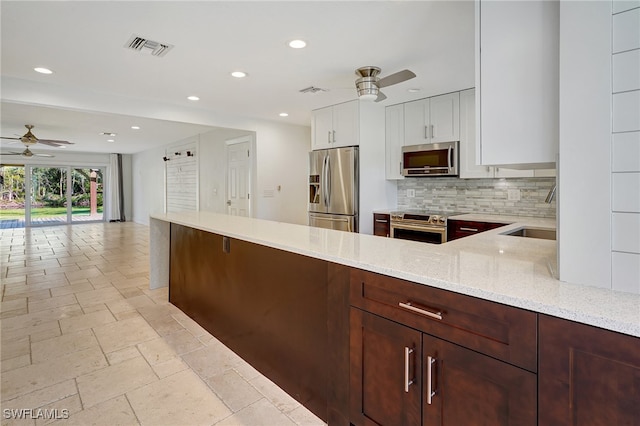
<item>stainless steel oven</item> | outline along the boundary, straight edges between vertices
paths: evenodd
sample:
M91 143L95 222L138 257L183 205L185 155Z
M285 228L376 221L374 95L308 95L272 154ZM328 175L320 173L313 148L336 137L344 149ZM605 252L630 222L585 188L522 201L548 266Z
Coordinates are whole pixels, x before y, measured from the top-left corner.
M423 212L395 212L391 214L390 227L390 237L395 238L437 244L441 244L447 241L447 220L446 215L436 215Z

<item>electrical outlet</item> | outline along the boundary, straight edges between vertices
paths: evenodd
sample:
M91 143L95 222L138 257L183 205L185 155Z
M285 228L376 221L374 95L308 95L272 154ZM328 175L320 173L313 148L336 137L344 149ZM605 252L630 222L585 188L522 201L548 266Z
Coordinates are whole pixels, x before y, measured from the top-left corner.
M406 193L408 198L414 198L415 196L415 189L407 189L407 191Z
M507 191L508 195L508 200L511 201L519 201L521 198L520 190L518 189L511 189Z

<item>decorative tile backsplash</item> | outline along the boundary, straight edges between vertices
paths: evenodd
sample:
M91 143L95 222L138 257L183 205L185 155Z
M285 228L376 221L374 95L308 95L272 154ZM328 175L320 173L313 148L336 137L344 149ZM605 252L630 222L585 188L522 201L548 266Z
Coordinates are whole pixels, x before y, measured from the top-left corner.
M555 197L550 204L545 203L545 198L555 183L555 178L530 178L484 179L432 178L408 178L398 182L398 209L422 209L443 212L500 214L556 218L556 202ZM415 192L415 197L407 197L408 193ZM512 199L520 197L517 201Z

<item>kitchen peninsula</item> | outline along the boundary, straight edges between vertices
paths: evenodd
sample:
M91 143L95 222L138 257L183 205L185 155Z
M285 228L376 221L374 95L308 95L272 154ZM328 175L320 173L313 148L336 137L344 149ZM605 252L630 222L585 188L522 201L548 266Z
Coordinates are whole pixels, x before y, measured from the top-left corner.
M384 404L367 386L371 368L386 376L388 372L376 368L390 363L367 356L367 344L377 345L374 353L383 353L388 340L368 341L371 335L382 336L379 330L390 330L394 340L406 330L415 334L418 343L405 344L404 364L400 361L398 374L406 374L405 388L396 393L389 389L390 408L404 400L392 401L433 386L452 386L427 347L438 347L439 356L468 365L476 365L493 372L504 370L504 402L510 414L505 424L546 424L574 414L587 415L601 411L599 406L580 405L577 413L563 413L567 380L578 387L590 385L613 386L610 372L603 384L581 370L592 362L591 348L581 348L582 341L596 345L595 356L627 369L620 376L638 377L640 365L640 296L565 283L556 280L556 241L503 235L520 227L555 227L554 220L500 216L499 221L510 225L441 245L434 245L205 212L189 212L151 215L151 287L170 286L170 300L329 424L360 424L364 418L382 423L393 410L382 409L383 413L368 412L361 407ZM411 423L429 424L431 405L443 404L439 395L456 396L435 390L428 399L418 397ZM613 397L621 406L609 407L621 420L639 415L623 402L639 396L632 393ZM580 351L570 379L560 361L576 348ZM574 401L590 401L585 394L571 395ZM474 216L461 215L462 219L474 220ZM536 395L537 387L547 390Z

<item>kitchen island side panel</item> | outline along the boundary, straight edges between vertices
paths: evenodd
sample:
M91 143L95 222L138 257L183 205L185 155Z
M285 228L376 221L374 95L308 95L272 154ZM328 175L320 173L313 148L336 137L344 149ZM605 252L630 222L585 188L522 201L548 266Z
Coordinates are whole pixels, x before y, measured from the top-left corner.
M169 301L182 310L228 347L322 419L327 422L328 412L327 401L330 381L336 380L330 373L339 369L339 360L329 361L329 341L328 318L330 308L335 311L336 307L329 304L328 283L328 262L210 233L179 225L171 224L170 278ZM333 330L332 335L340 336L340 331ZM223 248L227 239L228 252ZM334 294L333 299L341 297Z

